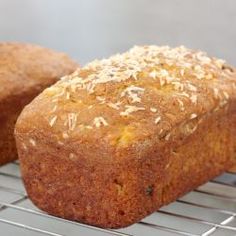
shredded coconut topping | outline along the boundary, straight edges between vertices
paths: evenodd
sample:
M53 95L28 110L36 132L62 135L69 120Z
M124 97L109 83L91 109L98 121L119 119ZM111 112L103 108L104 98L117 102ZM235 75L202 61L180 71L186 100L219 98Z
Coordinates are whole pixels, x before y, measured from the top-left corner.
M165 140L168 141L170 139L171 133L169 133L165 136Z
M197 87L189 83L188 86L189 90L195 92L197 91Z
M190 119L193 119L197 117L197 114L196 113L192 113L190 116Z
M189 106L193 105L199 112L198 105L202 102L201 91L209 91L208 80L214 80L216 88L211 88L212 92L217 100L216 110L228 103L231 92L227 93L218 84L217 80L223 79L233 72L233 69L229 69L223 60L209 57L204 52L187 49L183 46L172 48L166 46L160 47L152 46L136 46L124 53L115 55L107 59L93 61L81 69L68 76L63 77L56 85L48 89L49 93L53 94L51 101L57 103L52 109L50 114L55 112L60 104L60 100L65 99L78 104L78 106L85 107L90 110L89 115L94 114L91 124L82 124L78 119L78 115L75 111L68 113L66 117L63 121L68 130L63 134L63 138L67 138L68 134L75 129L77 124L81 131L95 127L108 126L108 122L96 112L96 105L107 107L103 113L109 112L108 119L111 113L112 118L116 119L116 115L120 116L124 119L130 119L129 115L133 112L137 117L140 113L142 120L146 110L149 111L152 120L155 124L159 124L165 116L166 109L163 109L162 103L171 106L177 102L182 115L192 120L202 114L190 113ZM49 118L49 125L52 126L62 118L55 115ZM168 140L171 134L168 134L165 139ZM234 83L232 88L236 89L236 83ZM82 99L89 97L87 102ZM80 117L85 116L80 113Z
M144 107L140 107L127 105L125 106L126 110L122 112L120 112L121 117L122 116L127 116L132 113L135 112L145 110L145 108Z
M225 91L223 91L223 93L227 101L229 98L229 94Z
M55 105L51 111L53 114L57 109L57 105Z
M225 62L223 60L207 57L206 53L188 49L183 46L172 48L165 46L161 47L150 45L152 46L135 46L127 52L113 56L108 59L96 60L86 65L82 70L89 72L85 79L83 78L78 71L69 76L69 82L72 90L81 89L87 90L89 93L93 93L98 84L120 82L130 79L137 80L139 79L139 73L146 70L151 69L148 76L155 79L158 78L161 86L163 86L175 80L178 74L183 78L187 72L189 77L194 77L198 79L204 79L211 71L216 70L220 73L223 73L221 69ZM178 71L163 69L163 65L171 66L175 65ZM68 81L68 77L64 77L62 81L66 82ZM208 68L208 72L206 72L206 65ZM190 85L193 91L195 89ZM62 91L62 95L66 91ZM192 65L196 65L193 68Z
M219 89L215 88L213 89L214 95L214 97L217 99L219 96Z
M151 112L156 113L157 111L157 109L153 107L151 107L150 110Z
M73 131L75 129L77 121L77 118L78 114L76 113L68 113L68 124L69 130Z
M155 119L155 124L157 124L161 121L161 117L160 116Z
M56 114L50 121L49 124L51 127L54 125L57 119L57 118Z
M193 104L196 104L197 102L197 96L198 95L194 94L190 96L190 99Z
M123 91L121 94L121 97L124 97L126 95L131 99L131 103L141 102L141 98L138 96L140 95L144 92L144 88L139 87L131 85L131 86L128 87L124 90Z
M36 141L34 139L30 138L29 141L31 145L32 143L32 146L36 146Z
M108 105L106 106L108 106L116 110L119 110L121 108L119 107L121 103L120 102L114 103L110 102L106 104Z
M175 90L182 91L184 90L184 84L178 81L174 81L170 84L174 85Z
M178 104L179 102L180 110L183 111L185 110L183 101L179 99L177 99Z
M233 83L233 87L236 92L236 83Z
M62 136L64 139L68 139L69 137L68 133L67 132L63 132L62 135Z

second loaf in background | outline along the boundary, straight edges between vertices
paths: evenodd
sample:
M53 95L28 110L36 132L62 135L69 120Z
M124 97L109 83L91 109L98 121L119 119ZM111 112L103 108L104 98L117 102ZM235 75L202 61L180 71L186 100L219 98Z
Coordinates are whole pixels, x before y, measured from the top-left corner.
M124 227L140 220L152 212L228 169L234 161L236 142L236 71L221 60L208 57L205 53L180 47L176 48L148 46L134 48L123 54L114 56L108 59L93 62L60 81L40 94L32 103L25 108L18 120L15 132L23 179L29 196L38 207L51 214L65 218L103 227Z
M32 99L46 88L56 82L61 77L66 74L71 73L77 68L77 64L64 54L38 46L24 43L0 43L0 123L0 165L14 160L17 158L17 154L14 136L14 127L18 116L26 104L32 101Z

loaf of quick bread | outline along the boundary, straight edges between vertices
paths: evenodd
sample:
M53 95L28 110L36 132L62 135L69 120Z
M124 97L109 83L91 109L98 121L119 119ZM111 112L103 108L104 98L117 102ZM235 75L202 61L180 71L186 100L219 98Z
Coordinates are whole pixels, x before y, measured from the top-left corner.
M42 93L24 109L17 122L15 132L23 179L29 196L38 207L53 215L102 227L114 228L127 226L139 220L226 170L234 163L236 132L236 72L222 60L208 57L205 53L188 49L182 46L177 48L150 46L136 47L127 52L113 56L111 58L93 62L65 77Z
M0 108L0 165L16 159L17 155L16 147L14 137L14 127L17 118L24 106L30 102L31 100L48 86L53 84L61 77L66 74L71 73L76 69L77 65L64 54L55 52L54 51L37 46L19 43L0 43Z

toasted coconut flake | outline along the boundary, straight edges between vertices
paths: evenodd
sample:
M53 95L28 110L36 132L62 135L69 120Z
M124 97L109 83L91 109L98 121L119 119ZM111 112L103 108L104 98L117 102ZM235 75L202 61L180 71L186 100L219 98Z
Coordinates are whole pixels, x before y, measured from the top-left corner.
M106 104L108 105L106 106L108 106L116 110L119 110L120 109L119 104L120 106L120 102L114 103L110 102Z
M150 72L149 75L150 77L154 79L157 78L157 74L158 75L156 70L154 70Z
M157 109L153 107L151 107L150 110L151 112L156 113L157 111Z
M34 139L30 138L29 141L32 146L36 146L36 141Z
M73 131L75 129L77 122L77 118L78 114L76 113L68 113L68 126L70 131Z
M183 111L185 110L184 106L184 102L182 100L178 99L177 98L177 102L178 102L180 106L180 110Z
M185 92L180 92L182 93L177 93L177 95L184 96L188 98L191 96L189 94Z
M197 102L197 96L198 95L194 94L190 96L190 99L193 104L196 104Z
M55 105L51 111L53 114L57 109L57 105Z
M157 124L161 121L161 117L160 116L156 118L154 122L156 124Z
M96 117L94 118L94 122L93 122L96 128L97 127L98 128L102 126L108 126L108 124L106 120L102 117L100 116L101 117Z
M105 98L100 96L96 96L96 99L101 102L104 102L105 100Z
M197 87L189 83L188 82L188 87L190 91L196 92L197 91Z
M69 100L70 98L70 93L68 92L66 92L66 100Z
M165 140L168 141L170 139L171 133L169 133L165 136Z
M217 88L213 88L214 97L215 99L219 98L219 89Z
M185 90L184 89L184 84L178 81L173 81L172 84L173 84L175 89L181 91Z
M196 113L192 113L190 116L190 119L195 119L198 115Z
M69 137L68 133L67 132L63 132L62 135L62 136L64 139L68 139Z
M49 122L49 125L52 127L55 123L57 119L57 116L56 115L52 118L51 119Z
M125 106L126 110L121 112L120 113L121 116L127 116L132 113L135 112L145 110L145 108L144 107L140 107L127 105Z
M143 94L144 90L144 88L139 87L132 85L126 88L126 89L122 91L121 96L122 97L126 96L126 95L131 99L131 103L141 102L141 100L140 95Z
M230 98L228 93L225 91L223 91L224 97L227 99L225 100L229 100L229 98Z
M27 150L27 145L24 143L22 143L22 146L24 150Z
M215 63L219 69L222 69L223 65L226 63L225 60L219 59L215 59Z
M236 93L236 83L233 83L233 88L235 91Z
M70 161L71 160L75 160L76 159L76 155L74 153L70 153L69 156Z

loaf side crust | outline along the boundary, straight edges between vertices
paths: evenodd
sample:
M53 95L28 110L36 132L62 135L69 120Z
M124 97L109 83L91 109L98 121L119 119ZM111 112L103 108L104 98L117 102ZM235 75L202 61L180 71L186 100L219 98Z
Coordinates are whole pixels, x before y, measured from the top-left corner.
M135 48L124 54L115 56L107 60L96 61L70 75L65 77L55 85L46 90L25 108L18 120L15 131L23 178L30 197L37 206L51 214L103 227L117 228L127 226L139 220L180 196L228 169L234 163L236 123L235 125L236 103L235 70L220 60L207 57L201 53L183 48L171 49L151 46ZM136 68L130 71L130 67Z
M133 148L120 151L101 149L94 143L92 148L90 143L69 143L66 147L59 145L46 136L37 132L25 133L23 124L16 135L23 179L30 199L41 209L53 215L105 228L118 228L127 226L140 220L147 215L157 210L162 206L174 201L179 197L227 170L233 164L233 144L235 137L232 130L236 130L235 121L231 119L229 114L221 113L209 118L201 123L197 131L182 142L179 139L180 146L170 142L160 149L155 148L154 142L140 158L136 157ZM89 155L85 151L93 149L93 153ZM23 144L31 142L27 148Z
M33 45L20 43L0 43L0 81L1 85L0 90L0 112L1 110L0 121L1 130L0 139L0 165L4 164L17 158L17 154L14 136L14 128L17 118L25 105L32 101L32 99L49 86L56 82L61 77L66 74L71 73L77 68L77 64L70 59L65 54L56 52L52 50Z

